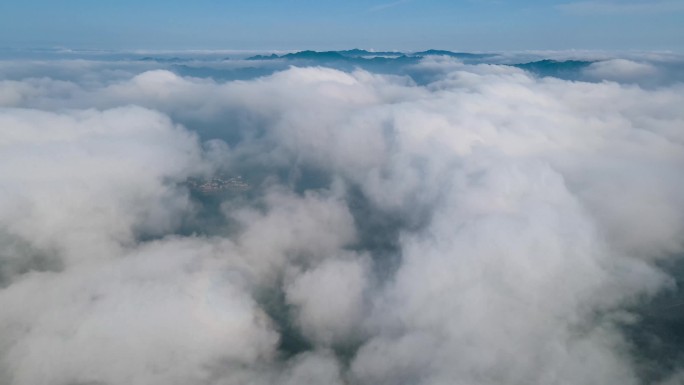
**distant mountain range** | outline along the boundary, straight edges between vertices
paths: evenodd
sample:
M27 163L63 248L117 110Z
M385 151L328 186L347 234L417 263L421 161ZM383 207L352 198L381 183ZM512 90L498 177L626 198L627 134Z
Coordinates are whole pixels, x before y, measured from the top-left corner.
M308 50L280 55L275 54L267 55L258 55L250 57L246 60L265 60L282 59L291 60L295 59L314 60L333 60L364 59L369 60L381 58L393 59L406 58L421 58L427 56L447 56L464 59L481 59L494 56L497 54L471 53L455 52L443 50L434 50L434 49L423 51L410 53L406 53L395 51L369 51L361 49L350 49L352 50L330 51L316 51Z
M345 63L357 65L380 65L390 62L396 64L415 62L429 56L446 56L472 63L488 63L487 59L493 58L500 55L492 53L472 53L433 49L411 53L393 52L389 51L377 52L357 49L338 51L316 51L308 50L280 55L274 54L252 56L246 60L278 60L311 61L331 64L336 63ZM593 63L593 61L573 60L567 60L561 61L546 59L542 60L515 64L502 64L516 67L530 72L539 76L550 76L568 79L576 79L580 77L582 70Z
M404 69L408 65L412 65L429 56L445 56L454 58L469 64L495 64L513 66L543 77L549 76L572 80L578 80L582 79L583 70L594 62L582 60L554 60L548 59L519 63L502 63L507 58L495 53L479 53L457 52L433 49L415 52L383 51L370 51L362 49L351 49L335 51L319 51L307 50L279 55L274 53L252 56L245 59L251 61L278 61L283 62L292 61L299 65L325 65L344 70L351 70L355 68L363 68L385 73L405 73ZM147 56L138 59L139 61L164 63L170 65L178 72L189 76L234 79L249 78L266 75L272 72L273 68L257 66L244 68L235 68L230 70L208 66L198 66L196 63L212 59L185 57L153 57ZM422 75L414 72L413 77L417 79ZM224 56L221 61L231 60ZM277 65L286 65L286 63L281 63Z
M559 61L547 59L543 60L513 65L514 66L538 75L541 76L549 76L567 79L574 79L580 75L581 71L593 63L593 61L571 60Z

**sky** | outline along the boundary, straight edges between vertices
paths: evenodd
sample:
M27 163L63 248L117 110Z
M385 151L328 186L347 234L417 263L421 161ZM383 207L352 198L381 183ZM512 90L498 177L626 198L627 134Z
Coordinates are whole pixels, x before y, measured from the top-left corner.
M0 48L12 48L135 49L235 49L242 50L339 49L351 48L411 50L437 48L469 51L591 49L620 50L663 50L682 51L684 47L684 0L522 0L518 1L486 0L407 0L351 1L311 0L270 1L199 0L191 2L178 0L162 0L101 2L82 0L32 0L18 1L0 0Z

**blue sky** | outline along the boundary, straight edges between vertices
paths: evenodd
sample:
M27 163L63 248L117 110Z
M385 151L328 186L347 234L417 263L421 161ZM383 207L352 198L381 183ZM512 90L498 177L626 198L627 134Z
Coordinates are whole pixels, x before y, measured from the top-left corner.
M64 47L86 49L336 49L357 47L364 48L412 50L435 48L476 51L541 49L684 50L684 0L522 0L518 1L492 0L389 0L369 1L295 0L283 1L179 0L117 1L71 0L0 0L0 47L19 48Z

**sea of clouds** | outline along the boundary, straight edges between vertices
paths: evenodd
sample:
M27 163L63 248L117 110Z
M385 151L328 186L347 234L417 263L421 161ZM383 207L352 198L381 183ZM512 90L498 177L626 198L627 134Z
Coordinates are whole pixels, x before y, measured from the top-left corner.
M684 92L682 58L675 55L604 56L577 72L574 80L540 76L509 65L463 62L449 57L428 57L389 72L231 60L195 64L206 76L190 76L163 62L114 59L6 59L0 60L0 383L12 385L317 385L531 385L681 384L682 329L670 334L645 326L650 318L684 326L680 281L684 246ZM189 188L188 179L220 175L243 176L249 190L208 197ZM216 73L252 69L221 78Z

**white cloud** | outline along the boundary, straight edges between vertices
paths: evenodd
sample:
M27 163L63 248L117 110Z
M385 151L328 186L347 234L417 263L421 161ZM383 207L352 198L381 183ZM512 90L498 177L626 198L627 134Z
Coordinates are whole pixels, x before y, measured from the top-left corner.
M64 258L89 259L109 256L120 247L133 243L137 232L149 235L166 233L174 227L191 208L184 193L173 188L173 184L204 169L196 136L174 125L165 115L138 107L123 107L103 111L89 110L54 113L28 109L0 109L0 124L4 128L0 136L0 174L3 180L0 221L3 231L31 242L35 247L64 254Z
M591 64L584 75L611 82L589 83L535 77L510 66L469 65L436 57L414 67L430 73L432 81L420 86L408 78L326 68L294 68L250 81L222 82L183 77L160 69L94 83L36 78L1 82L0 121L0 272L2 276L0 328L0 380L20 385L50 383L214 384L323 383L393 384L400 383L560 384L639 383L627 342L618 325L627 318L624 309L672 284L654 262L672 259L684 249L684 145L682 84L668 84L648 89L635 85L660 70L648 61L617 59ZM249 192L233 196L192 198L181 184L187 177L206 175L212 171L245 172L251 184ZM202 223L202 199L227 225L208 223L180 231L184 223ZM193 129L208 137L207 130L233 141L201 144ZM298 337L301 346L281 347ZM55 262L44 267L41 257Z
M613 59L611 60L601 61L593 63L584 70L585 74L592 78L602 80L610 80L622 82L639 82L659 75L658 70L654 65L632 61L624 59Z
M368 269L363 260L353 259L347 260L336 259L324 261L321 265L309 270L294 275L284 289L287 301L296 307L296 318L303 333L317 342L327 346L336 343L348 344L358 338L354 333L358 332L358 328L364 312L364 293L368 286Z
M339 363L332 353L327 351L321 351L323 352L306 353L293 359L291 367L286 370L283 376L280 380L284 385L316 385L320 384L341 385L345 383L342 379L341 368Z
M237 281L233 282L230 267L211 254L220 251L197 239L170 240L149 245L105 264L85 264L58 274L33 275L0 292L0 302L5 310L0 317L4 337L0 345L5 373L12 375L3 379L17 385L91 382L143 384L175 384L202 383L211 378L210 365L241 367L272 355L279 336L271 329L267 318Z

